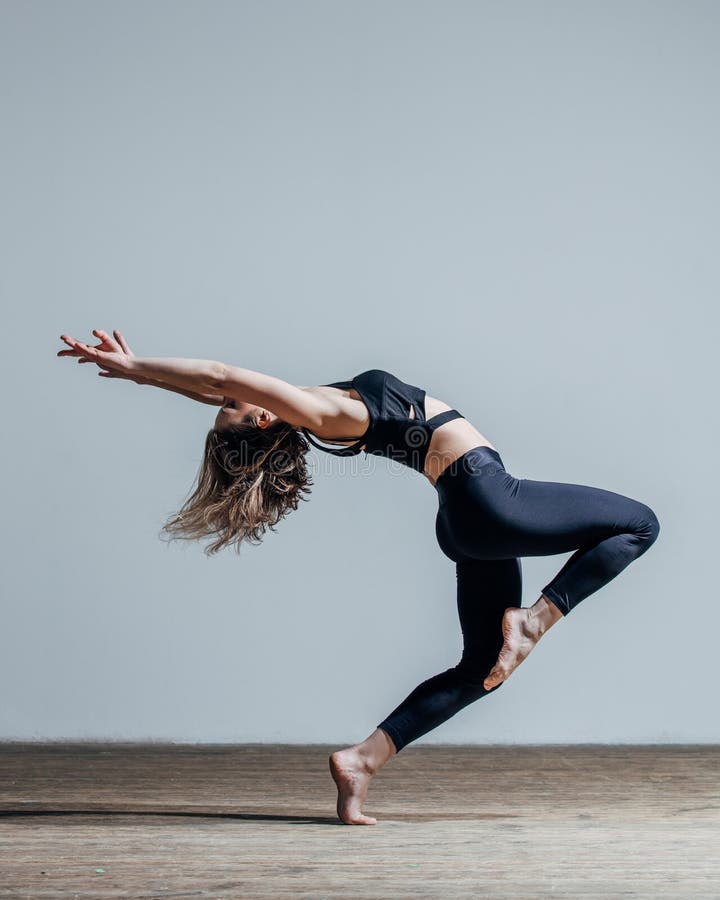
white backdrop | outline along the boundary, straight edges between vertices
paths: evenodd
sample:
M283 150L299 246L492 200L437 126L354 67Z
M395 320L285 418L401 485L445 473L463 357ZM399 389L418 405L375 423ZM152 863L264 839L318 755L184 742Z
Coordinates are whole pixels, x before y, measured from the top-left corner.
M0 738L350 743L362 739L419 682L459 661L454 567L434 543L435 490L420 475L375 458L348 464L312 451L315 491L260 547L207 559L200 544L163 544L157 531L189 491L215 411L175 395L101 378L56 356L61 331L89 338L92 327L121 328L138 354L216 358L305 385L343 379L369 367L385 368L456 406L497 446L509 471L518 477L592 484L648 502L661 520L661 536L648 553L554 628L500 691L467 708L419 742L717 742L716 586L717 478L718 117L720 6L710 2L333 2L6 2L0 6L2 295L5 313ZM568 556L523 560L525 606Z

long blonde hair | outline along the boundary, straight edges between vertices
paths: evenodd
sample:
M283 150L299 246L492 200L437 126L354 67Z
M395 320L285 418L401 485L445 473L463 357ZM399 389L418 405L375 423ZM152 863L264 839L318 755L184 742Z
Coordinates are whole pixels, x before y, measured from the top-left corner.
M193 490L178 512L165 523L161 531L171 539L199 540L211 536L215 539L204 549L208 557L229 544L239 553L243 542L259 544L267 530L275 531L280 520L297 507L304 493L309 493L312 481L308 473L306 455L310 447L303 436L289 423L277 420L262 430L253 419L248 423L235 424L221 430L211 429L206 436L204 454Z

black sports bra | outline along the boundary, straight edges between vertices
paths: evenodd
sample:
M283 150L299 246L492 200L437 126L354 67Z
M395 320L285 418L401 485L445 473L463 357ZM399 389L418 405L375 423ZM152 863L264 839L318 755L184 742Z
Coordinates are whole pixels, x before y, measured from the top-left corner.
M426 420L424 412L425 390L404 382L389 372L378 369L370 369L357 375L349 381L334 382L324 386L355 389L368 408L370 419L369 427L361 438L338 438L334 440L353 440L354 444L344 447L328 447L317 442L306 428L300 429L312 445L319 449L337 456L356 456L364 445L365 454L381 455L411 467L422 474L428 449L433 432L447 422L464 416L455 409L444 411ZM415 418L409 418L411 407L414 411Z

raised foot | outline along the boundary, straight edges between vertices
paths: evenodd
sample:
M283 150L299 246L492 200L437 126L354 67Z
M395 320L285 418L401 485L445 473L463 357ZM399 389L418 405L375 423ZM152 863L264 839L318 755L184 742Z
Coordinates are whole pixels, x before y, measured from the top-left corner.
M363 825L377 825L377 819L364 815L361 811L361 807L366 798L369 785L374 773L357 751L352 748L333 752L329 758L330 770L338 790L337 813L342 822L346 824Z
M504 642L499 654L498 660L484 680L483 684L486 690L490 690L508 679L512 673L528 655L540 639L543 632L539 629L528 608L511 607L506 609L502 621L502 631Z

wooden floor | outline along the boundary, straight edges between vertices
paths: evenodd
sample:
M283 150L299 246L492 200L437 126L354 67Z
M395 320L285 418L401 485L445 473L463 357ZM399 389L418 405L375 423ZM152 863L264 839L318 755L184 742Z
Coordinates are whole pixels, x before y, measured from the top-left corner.
M409 746L389 763L372 784L365 811L379 819L376 826L345 826L335 817L335 793L326 758L337 746L0 743L0 898L230 898L515 898L569 897L720 898L720 746Z

